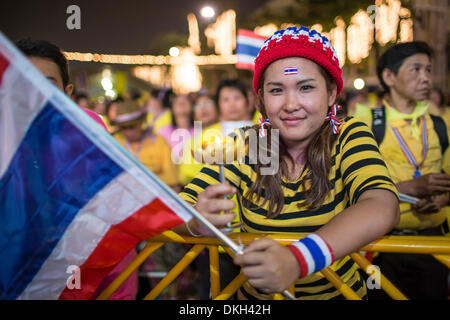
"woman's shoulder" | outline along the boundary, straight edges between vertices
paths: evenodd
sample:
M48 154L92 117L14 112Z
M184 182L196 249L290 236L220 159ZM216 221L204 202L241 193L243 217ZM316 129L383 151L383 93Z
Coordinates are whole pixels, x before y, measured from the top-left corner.
M370 129L365 122L359 119L349 116L348 116L343 119L341 124L339 133L340 137L347 135L349 132L366 131L370 131Z

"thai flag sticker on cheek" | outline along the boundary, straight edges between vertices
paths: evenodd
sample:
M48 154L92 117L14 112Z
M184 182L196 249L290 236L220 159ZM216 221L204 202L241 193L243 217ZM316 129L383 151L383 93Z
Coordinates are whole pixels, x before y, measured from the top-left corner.
M294 67L289 67L284 69L284 75L294 75L298 73L298 68Z

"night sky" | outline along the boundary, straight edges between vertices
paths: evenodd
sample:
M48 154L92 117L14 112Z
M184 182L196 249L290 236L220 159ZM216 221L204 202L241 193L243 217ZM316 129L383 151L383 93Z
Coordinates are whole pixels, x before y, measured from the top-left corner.
M21 1L3 1L0 12L0 30L8 36L13 41L26 37L49 40L67 51L112 53L110 54L139 54L148 47L153 35L163 32L176 32L188 35L188 26L186 17L189 12L195 13L200 24L207 25L202 21L199 12L204 5L212 5L219 14L225 10L231 8L237 11L238 19L241 19L249 14L259 6L268 1L260 0L225 1L179 0L152 1L148 0L109 1L101 0L55 0ZM67 6L77 4L81 10L81 30L67 30L66 21L69 16L66 12Z

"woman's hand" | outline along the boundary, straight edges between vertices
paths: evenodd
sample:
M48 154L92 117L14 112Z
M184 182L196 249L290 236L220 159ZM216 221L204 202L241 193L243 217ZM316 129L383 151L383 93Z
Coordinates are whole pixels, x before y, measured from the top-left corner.
M224 226L235 218L236 214L235 212L229 213L223 213L221 212L231 210L236 206L235 202L229 199L224 199L224 195L231 196L237 192L236 188L227 183L225 184L209 185L203 192L199 194L197 203L195 209L210 222L215 226L219 228ZM195 219L190 226L196 230L196 233L206 236L211 236L215 235L202 224Z
M243 267L243 272L249 279L249 283L254 287L266 293L279 293L289 288L300 275L300 267L293 253L286 247L269 238L265 238L254 241L245 248L243 254L235 256L234 263Z

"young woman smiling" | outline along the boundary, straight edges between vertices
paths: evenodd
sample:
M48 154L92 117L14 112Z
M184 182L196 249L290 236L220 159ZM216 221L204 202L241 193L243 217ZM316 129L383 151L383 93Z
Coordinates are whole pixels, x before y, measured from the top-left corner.
M295 282L295 297L303 299L339 299L344 297L317 271L330 266L362 298L366 298L366 289L356 265L348 255L391 230L399 220L397 192L371 132L365 124L353 119L341 119L336 112L341 108L334 104L343 87L342 72L335 52L328 40L312 29L294 27L278 31L266 41L255 61L254 90L260 99L259 110L263 116L260 126L253 127L261 132L258 148L264 140L271 141L271 135L278 129L279 136L278 149L269 144L267 149L279 158L279 170L269 175L263 175L264 163L250 164L248 155L239 161L226 165L227 184L219 184L217 168L206 165L180 195L187 201L195 204L195 209L220 228L233 219L235 214L218 214L233 208L235 203L222 196L237 194L243 232L262 233L297 233L307 237L287 247L269 238L261 238L251 243L234 261L249 279L240 290L240 297L246 299L268 299L268 293L281 292ZM194 218L184 230L193 234L212 235Z

